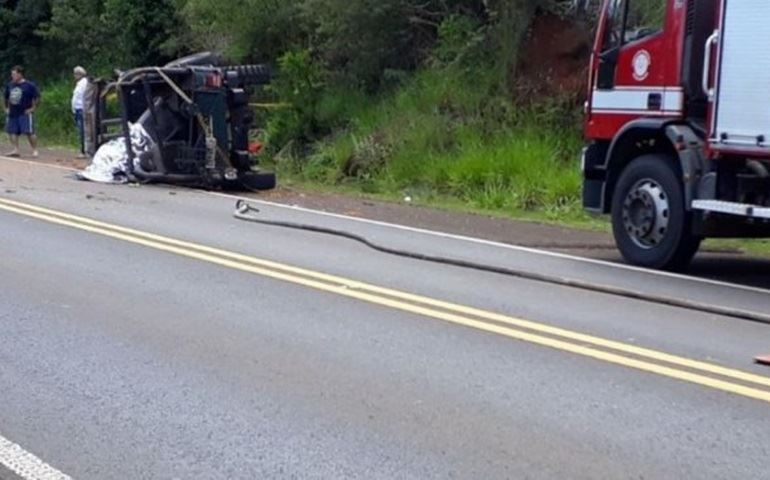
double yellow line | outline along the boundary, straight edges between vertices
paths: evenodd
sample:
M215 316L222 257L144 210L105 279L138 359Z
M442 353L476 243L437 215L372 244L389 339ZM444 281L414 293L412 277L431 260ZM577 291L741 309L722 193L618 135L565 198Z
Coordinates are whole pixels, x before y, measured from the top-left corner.
M109 237L229 268L267 277L398 310L586 357L770 403L770 378L670 354L483 310L296 267L233 252L140 231L37 206L0 198L0 210Z

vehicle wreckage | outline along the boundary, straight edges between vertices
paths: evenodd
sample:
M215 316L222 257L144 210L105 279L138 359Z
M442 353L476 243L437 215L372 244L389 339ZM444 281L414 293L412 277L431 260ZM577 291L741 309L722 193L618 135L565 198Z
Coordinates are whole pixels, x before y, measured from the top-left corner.
M250 90L266 85L271 81L271 70L263 65L219 66L215 54L201 53L180 59L162 67L144 67L119 73L114 81L96 80L89 83L84 108L85 152L93 159L91 164L77 175L80 179L113 183L124 183L129 181L173 183L210 188L239 188L265 190L275 188L275 173L256 170L258 145L249 142L249 134L254 118L250 105Z

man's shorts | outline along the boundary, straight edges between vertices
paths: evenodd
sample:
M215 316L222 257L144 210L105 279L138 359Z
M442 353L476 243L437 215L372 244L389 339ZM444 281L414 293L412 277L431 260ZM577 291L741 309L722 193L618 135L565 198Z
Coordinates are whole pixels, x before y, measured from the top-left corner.
M8 116L6 124L6 132L11 135L35 135L33 114L25 114L18 116Z

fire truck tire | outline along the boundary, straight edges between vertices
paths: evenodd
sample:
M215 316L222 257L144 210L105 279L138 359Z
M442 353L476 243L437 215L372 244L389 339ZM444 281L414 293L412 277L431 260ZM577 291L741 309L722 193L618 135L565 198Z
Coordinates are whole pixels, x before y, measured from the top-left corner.
M651 154L638 157L625 168L618 181L612 198L612 227L617 247L628 262L642 267L679 271L687 267L700 246L701 238L692 234L692 215L685 208L683 188L674 158L661 154Z

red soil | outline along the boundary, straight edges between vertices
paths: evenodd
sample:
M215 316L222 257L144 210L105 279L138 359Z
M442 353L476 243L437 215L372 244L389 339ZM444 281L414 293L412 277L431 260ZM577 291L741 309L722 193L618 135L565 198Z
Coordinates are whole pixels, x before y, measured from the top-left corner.
M585 95L585 85L592 44L592 33L585 24L551 15L541 15L536 18L525 40L517 73L517 98L526 101L546 96L581 101Z

